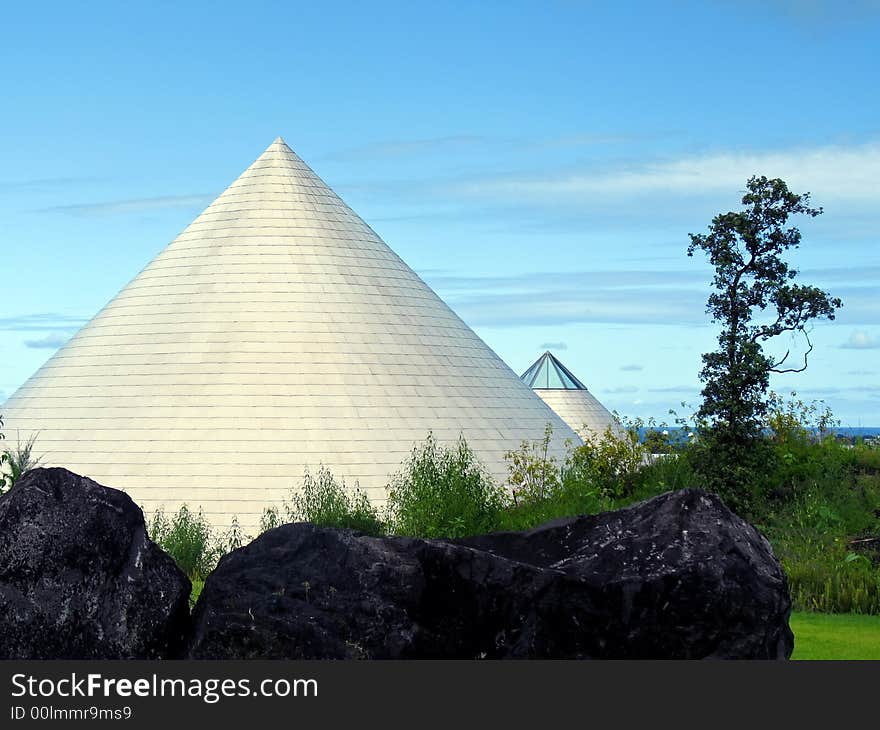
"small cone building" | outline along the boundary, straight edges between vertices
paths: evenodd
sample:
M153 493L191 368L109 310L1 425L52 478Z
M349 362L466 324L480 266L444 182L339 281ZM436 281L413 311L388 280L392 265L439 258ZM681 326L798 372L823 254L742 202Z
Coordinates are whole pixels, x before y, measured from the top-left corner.
M618 435L621 431L620 425L613 416L590 392L551 352L547 351L522 374L521 379L573 430L584 438L590 434L600 436L609 428Z
M23 439L38 433L35 449L48 465L62 466L129 493L149 514L156 509L201 508L212 525L225 526L236 516L243 527L253 530L265 506L281 504L300 483L306 467L313 472L322 464L352 487L356 481L374 501L383 501L389 478L428 432L445 444L463 436L490 472L502 482L507 474L504 453L526 439L538 439L549 421L556 432L555 450L573 433L443 301L279 138L221 195L9 399L3 410L7 436Z

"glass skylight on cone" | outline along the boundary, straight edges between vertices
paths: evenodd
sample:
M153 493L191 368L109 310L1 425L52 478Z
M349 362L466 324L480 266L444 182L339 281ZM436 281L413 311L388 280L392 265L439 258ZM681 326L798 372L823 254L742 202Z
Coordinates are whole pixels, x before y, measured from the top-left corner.
M620 426L609 411L591 394L584 384L573 375L549 350L544 354L520 377L570 428L583 437L587 437L591 434L601 436L610 428L615 434L623 434Z
M549 389L586 390L585 386L551 353L547 351L521 376L522 380L533 389Z

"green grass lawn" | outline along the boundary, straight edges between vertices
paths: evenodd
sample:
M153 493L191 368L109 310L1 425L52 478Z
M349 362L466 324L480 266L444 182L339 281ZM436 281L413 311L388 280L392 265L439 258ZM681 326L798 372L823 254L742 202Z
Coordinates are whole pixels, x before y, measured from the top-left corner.
M799 612L792 614L790 624L795 636L795 646L792 660L866 660L871 659L880 660L880 616L849 614L828 614Z

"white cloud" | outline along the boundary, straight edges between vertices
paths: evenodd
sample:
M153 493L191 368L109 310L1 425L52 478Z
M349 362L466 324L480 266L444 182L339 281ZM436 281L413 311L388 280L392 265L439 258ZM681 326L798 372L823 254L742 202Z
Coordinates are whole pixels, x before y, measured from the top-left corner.
M863 330L854 330L848 339L841 347L848 349L880 349L880 337L875 336Z
M552 326L581 322L676 324L700 325L709 323L705 313L706 273L695 270L617 271L548 271L506 276L466 276L447 274L428 277L428 282L457 313L472 326L493 326L506 327L528 325ZM875 283L868 286L833 286L833 293L843 298L847 320L850 325L867 326L877 322L876 302L880 291ZM836 269L825 268L805 271L805 276L821 273L829 280L834 279ZM852 279L858 278L849 266L843 270ZM870 276L876 267L863 267Z
M422 139L397 140L374 143L325 155L322 159L333 160L367 160L435 152L443 152L490 143L491 139L480 135L461 134Z
M24 343L26 347L36 349L55 349L62 346L69 340L70 335L61 333L50 333L45 336L37 339L25 340Z
M22 331L29 332L71 330L76 329L86 322L88 318L54 313L34 313L0 318L0 331Z
M603 388L602 391L603 393L612 394L618 394L633 393L638 392L638 388L634 386L628 385L615 387L607 388Z
M208 205L215 196L206 194L185 194L178 195L131 199L59 206L46 209L41 212L59 212L77 215L106 215L136 213L157 210L202 207Z
M594 200L598 197L629 197L648 194L696 195L741 190L749 177L756 174L782 178L797 192L809 190L817 201L841 200L859 203L880 201L880 187L878 181L880 166L880 141L857 145L832 145L820 147L758 152L720 152L683 157L679 159L634 163L614 169L560 171L546 176L507 176L463 183L457 187L460 192L475 196L502 197L515 200L543 201L550 200Z

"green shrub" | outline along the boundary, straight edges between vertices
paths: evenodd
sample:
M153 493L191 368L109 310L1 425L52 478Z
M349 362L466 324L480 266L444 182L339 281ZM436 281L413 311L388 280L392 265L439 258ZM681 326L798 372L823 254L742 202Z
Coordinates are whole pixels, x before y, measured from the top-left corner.
M765 506L760 526L770 541L787 574L795 607L800 610L833 612L880 613L880 570L876 563L877 556L860 554L853 549L855 538L880 536L880 478L856 473L852 466L851 450L843 448L832 439L821 438L799 445L789 469L787 491ZM811 465L806 470L799 468L805 463Z
M237 516L233 516L230 526L224 534L218 545L219 555L224 555L240 548L251 540L250 536L244 533L239 524Z
M870 445L861 440L855 444L852 450L852 465L857 474L877 476L880 475L880 444Z
M521 499L515 504L511 503L499 516L498 529L518 531L530 529L555 519L597 513L611 509L613 504L607 499L602 497L596 490L575 482L564 482L556 490L540 499Z
M261 516L259 526L259 533L262 534L283 524L283 521L277 507L273 505L265 508Z
M4 449L0 461L3 473L0 477L3 490L10 488L28 471L39 466L43 458L34 453L34 445L38 434L32 434L30 438L23 444L18 440L14 449Z
M602 496L611 499L617 499L631 495L639 483L639 476L643 468L649 461L650 455L645 446L640 442L637 428L631 427L621 432L608 427L603 434L586 433L582 444L573 448L566 461L565 473L567 479L590 485Z
M149 526L149 533L152 540L170 555L191 581L203 581L214 567L217 561L224 551L223 547L215 538L201 511L196 514L192 513L187 505L183 505L173 517L166 517L163 510L156 511Z
M553 428L548 423L542 439L535 441L523 441L519 449L506 452L510 493L507 507L500 516L499 526L506 530L525 530L554 519L598 512L610 508L610 501L602 494L594 479L591 471L583 469L584 459L573 455L573 444L566 442L567 453L563 463L550 453Z
M441 537L461 537L489 532L498 528L500 514L504 506L504 492L493 482L463 438L451 447L439 446L430 432L427 439L414 447L408 460L389 485L387 512L389 526L394 534L432 538Z
M508 451L505 455L508 471L508 483L511 497L515 506L523 504L534 504L544 500L558 491L562 483L562 469L555 456L549 455L553 431L552 426L549 422L545 428L543 439L536 441L523 440L519 449Z
M0 450L0 496L11 486L8 482L6 471L6 465L8 458L4 450ZM2 415L0 415L0 441L4 441L5 437L2 430L4 424Z
M350 528L368 535L378 536L384 533L384 526L376 510L371 504L367 496L357 486L350 492L346 490L344 482L339 483L328 469L321 466L314 478L307 470L304 475L302 490L293 494L290 503L285 505L286 515L289 521L304 521L327 527ZM277 526L278 512L271 509L264 511L261 527Z
M619 501L625 504L650 498L671 491L701 486L700 479L695 473L689 457L688 449L684 448L672 453L653 455L646 464L642 465L638 471L631 480L630 494L625 498Z
M688 456L702 488L721 497L729 508L748 519L755 519L760 515L763 502L769 490L769 476L774 470L776 454L768 439L761 435L753 436L747 439L737 438L725 428L701 428L688 450Z

